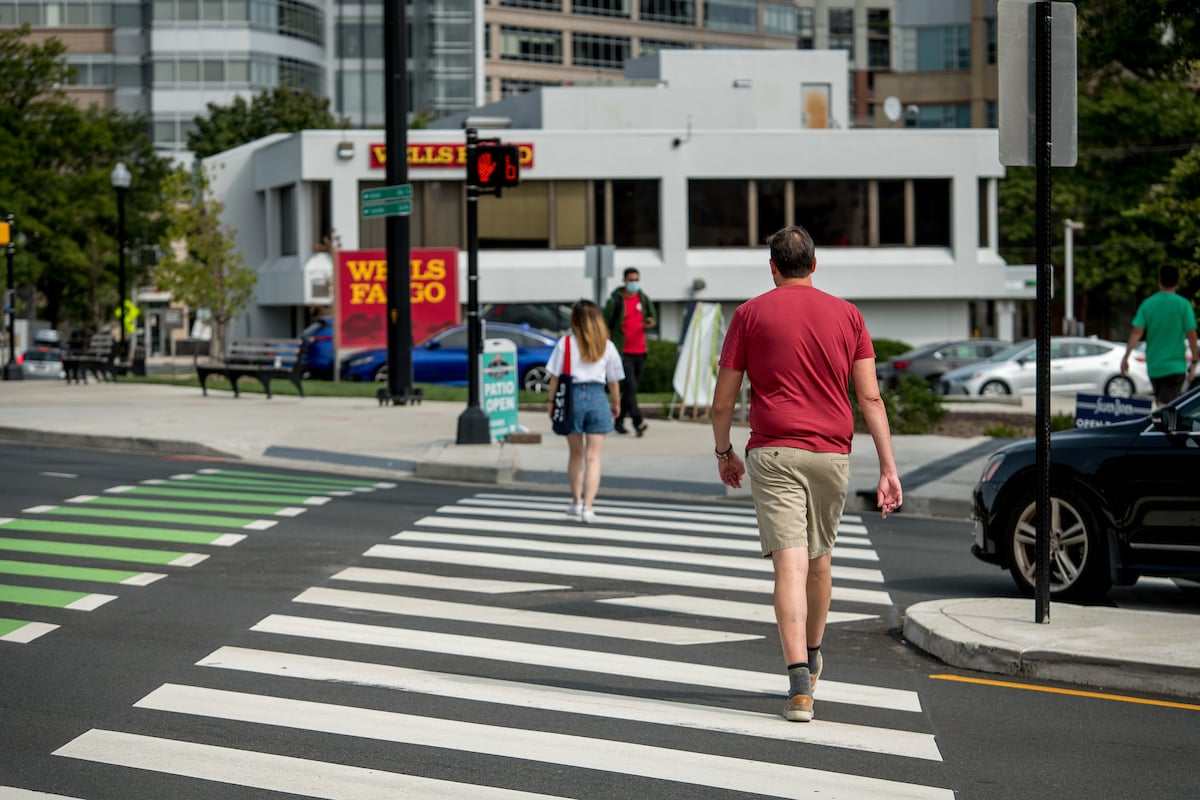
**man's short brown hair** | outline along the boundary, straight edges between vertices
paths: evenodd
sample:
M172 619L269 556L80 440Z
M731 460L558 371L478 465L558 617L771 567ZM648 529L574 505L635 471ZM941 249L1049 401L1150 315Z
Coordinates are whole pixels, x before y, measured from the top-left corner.
M815 255L815 246L809 233L801 226L793 225L784 228L768 237L767 242L770 249L771 259L780 275L786 278L804 278L812 273Z

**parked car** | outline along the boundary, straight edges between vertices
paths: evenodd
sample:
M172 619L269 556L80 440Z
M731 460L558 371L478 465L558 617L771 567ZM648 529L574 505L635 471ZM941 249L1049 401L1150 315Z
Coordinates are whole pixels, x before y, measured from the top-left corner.
M321 316L308 325L301 333L304 350L302 358L302 367L305 377L314 377L331 379L333 375L334 359L333 324L331 316Z
M877 364L877 376L882 387L895 388L903 377L912 376L926 379L934 387L945 372L982 361L1010 347L1012 343L997 339L974 338L963 340L937 342L916 348Z
M1140 575L1200 579L1200 498L1195 479L1200 473L1200 386L1143 418L1100 427L1076 429L1052 434L1050 458L1050 588L1052 598L1086 598L1104 594L1112 584L1132 584ZM1037 479L1035 439L1027 439L1004 447L991 456L973 493L975 536L971 551L980 559L1007 568L1020 589L1031 594L1035 584L1035 538Z
M1128 375L1122 375L1120 367L1126 344L1092 338L1076 337L1052 337L1050 348L1051 392L1057 394L1079 392L1124 397L1150 393L1151 389L1143 353L1131 358ZM939 392L944 395L997 396L1034 394L1036 378L1036 342L1028 339L992 356L985 361L944 373L938 384Z
M415 346L412 352L414 382L465 385L468 381L468 333L466 324L460 324L438 333L422 344ZM522 388L531 391L546 391L550 377L545 367L558 338L536 328L499 323L486 323L483 337L509 339L517 346L517 368ZM387 348L377 348L353 354L341 360L340 374L343 380L387 381Z
M58 346L46 344L36 344L33 348L17 356L17 362L21 367L23 377L27 379L65 379L65 372L62 360L62 349Z

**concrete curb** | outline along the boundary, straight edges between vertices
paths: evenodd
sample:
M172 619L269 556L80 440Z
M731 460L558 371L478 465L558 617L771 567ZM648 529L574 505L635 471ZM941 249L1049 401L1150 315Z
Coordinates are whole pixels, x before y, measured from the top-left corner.
M496 484L512 482L518 469L518 459L512 446L502 443L498 448L492 445L454 445L447 443L435 443L429 447L423 458L416 462L414 475L419 478L460 482Z
M1188 615L1053 603L1048 624L1035 624L1032 600L974 598L970 599L928 601L907 608L903 629L905 638L914 646L955 667L989 673L1071 683L1119 694L1154 693L1192 701L1200 700L1200 662L1190 649L1200 632L1200 621ZM1130 646L1137 646L1140 656L1138 663L1109 655L1115 652L1127 652Z
M0 427L0 441L25 444L43 444L55 446L78 447L87 449L160 454L199 456L236 459L240 460L240 456L193 442L95 434L66 433L7 427Z

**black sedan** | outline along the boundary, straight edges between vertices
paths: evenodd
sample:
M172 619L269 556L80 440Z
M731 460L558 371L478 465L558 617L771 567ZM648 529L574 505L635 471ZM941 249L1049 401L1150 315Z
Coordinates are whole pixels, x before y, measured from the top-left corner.
M1194 388L1184 396L1141 419L1098 427L1060 432L1051 436L1050 479L1050 589L1052 598L1081 599L1103 595L1113 584L1130 585L1141 575L1200 579L1200 389ZM1029 439L1006 446L991 456L974 491L975 540L971 551L982 560L1008 568L1020 589L1031 594L1035 587L1037 474L1035 440Z

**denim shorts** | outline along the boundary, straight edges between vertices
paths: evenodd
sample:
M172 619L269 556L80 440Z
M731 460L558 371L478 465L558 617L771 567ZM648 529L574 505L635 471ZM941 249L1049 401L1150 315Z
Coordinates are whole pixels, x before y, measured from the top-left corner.
M608 434L614 430L611 406L603 384L591 382L581 383L572 382L572 414L570 435L579 434Z

